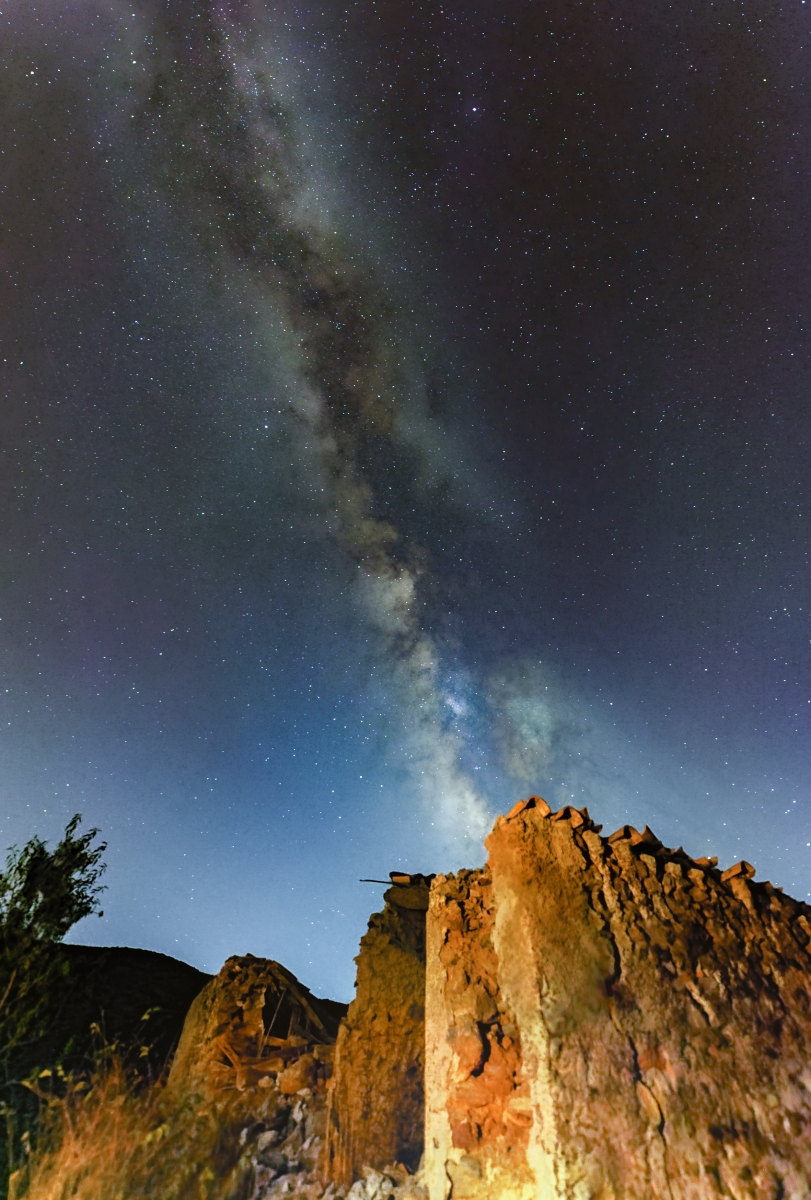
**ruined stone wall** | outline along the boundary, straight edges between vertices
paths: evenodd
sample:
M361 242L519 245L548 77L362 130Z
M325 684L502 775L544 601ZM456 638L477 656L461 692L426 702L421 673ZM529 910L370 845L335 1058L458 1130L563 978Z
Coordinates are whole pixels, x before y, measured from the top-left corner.
M316 998L282 964L248 955L229 958L218 975L201 990L189 1009L167 1081L168 1088L211 1099L231 1090L242 1091L279 1084L282 1091L295 1091L325 1074L323 1064L329 1060L345 1005Z
M752 879L747 863L722 874L710 860L695 860L627 827L604 840L584 813L568 808L553 816L539 800L498 821L488 841L488 867L434 880L428 917L426 995L426 1174L431 1200L551 1200L562 1196L574 1200L698 1200L705 1197L799 1198L811 1196L811 970L809 908Z
M488 870L474 870L436 879L432 890L427 925L426 982L426 1180L432 1197L445 1197L451 1187L454 1198L481 1194L485 1179L490 1193L522 1199L534 1195L534 1179L526 1156L531 1119L529 1089L522 1070L522 1047L515 1016L499 983L499 963L494 946L494 915L492 881Z
M745 862L721 873L715 862L665 848L650 832L625 827L605 840L582 809L553 813L535 797L495 823L486 867L435 878L430 893L423 877L394 874L383 912L372 916L358 956L357 993L331 1046L341 1007L315 999L280 965L249 957L231 959L192 1005L167 1084L184 1098L202 1096L240 1136L226 1194L308 1196L350 1194L351 1200L424 1200L423 1183L433 1200L811 1200L811 909L755 878ZM393 1163L416 1169L424 1145L425 1169L415 1178Z
M77 1195L103 1200L113 1196L202 1196L231 1200L267 1200L278 1195L313 1200L324 1193L320 1175L326 1125L326 1092L338 1026L347 1006L315 997L280 963L248 955L229 958L218 975L205 986L190 1007L163 1095L148 1102L140 1126L129 1095L125 1109L136 1123L127 1134L127 1120L116 1126L115 1146L96 1139L99 1122L94 1117L86 1127L89 1143L79 1156L103 1183L83 1183ZM166 1136L166 1173L149 1182L137 1175L138 1153L146 1130L149 1140ZM121 1154L120 1180L110 1177L104 1164L115 1154ZM75 1194L67 1182L58 1194Z
M427 885L391 887L385 894L386 905L382 913L372 915L358 955L356 993L339 1031L328 1098L326 1153L323 1166L324 1178L344 1189L359 1177L364 1166L380 1169L398 1162L413 1171L419 1163L423 1145L425 958L425 912L429 903Z

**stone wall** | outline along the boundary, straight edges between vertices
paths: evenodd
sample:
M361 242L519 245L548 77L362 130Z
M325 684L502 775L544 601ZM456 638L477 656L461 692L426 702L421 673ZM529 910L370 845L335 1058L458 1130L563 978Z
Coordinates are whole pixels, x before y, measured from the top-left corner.
M426 999L426 1182L432 1197L459 1196L487 1194L521 1197L534 1195L534 1179L526 1156L531 1118L529 1088L522 1069L522 1045L515 1017L500 984L499 960L496 953L492 880L488 870L474 870L436 879L432 889L427 926Z
M280 963L248 955L229 958L220 972L200 992L189 1009L167 1081L167 1088L212 1099L234 1090L238 1092L279 1084L282 1091L295 1091L310 1081L309 1077L292 1088L300 1076L325 1076L322 1064L330 1058L338 1027L347 1006L331 1001L316 998Z
M426 1174L431 1200L553 1200L617 1200L809 1197L811 1174L811 970L809 909L768 884L755 883L748 863L720 873L712 860L692 860L682 851L666 850L650 832L625 828L603 840L583 809L551 814L543 801L532 799L498 820L487 842L488 866L433 881L428 919L426 1005Z
M425 999L425 914L428 904L428 883L421 878L412 886L394 886L385 893L385 909L370 918L368 931L362 939L357 964L356 995L341 1026L336 1043L333 1074L328 1095L327 1142L323 1171L326 1179L344 1189L360 1176L364 1166L380 1169L399 1162L412 1171L418 1166L423 1146L424 1011Z

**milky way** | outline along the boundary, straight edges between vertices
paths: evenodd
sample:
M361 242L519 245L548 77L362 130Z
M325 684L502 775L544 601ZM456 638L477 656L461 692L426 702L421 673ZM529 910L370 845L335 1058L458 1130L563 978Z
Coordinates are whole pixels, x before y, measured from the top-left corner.
M356 881L398 867L426 870L478 864L490 820L524 792L583 805L611 828L630 819L695 852L747 858L797 894L806 894L809 700L806 525L808 140L803 119L806 41L803 12L728 5L656 16L639 6L396 7L372 2L331 9L235 4L10 4L5 11L4 135L2 699L0 786L6 842L55 833L79 809L110 841L108 914L76 937L157 947L214 970L229 952L276 956L317 989L348 994L353 948L377 894Z

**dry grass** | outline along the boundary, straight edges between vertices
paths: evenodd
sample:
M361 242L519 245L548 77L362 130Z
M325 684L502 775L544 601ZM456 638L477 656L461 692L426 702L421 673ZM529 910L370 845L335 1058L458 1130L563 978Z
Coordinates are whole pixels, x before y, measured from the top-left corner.
M129 1200L140 1197L163 1200L240 1200L253 1193L253 1163L244 1148L244 1103L236 1092L215 1106L196 1097L181 1098L169 1094L161 1083L142 1084L127 1067L120 1053L112 1052L99 1064L89 1082L67 1080L62 1096L48 1092L46 1080L34 1085L44 1104L37 1140L25 1166L11 1178L10 1200Z
M266 1075L252 1085L250 1063L238 1058L205 1099L139 1077L116 1047L105 1050L88 1080L42 1073L30 1086L43 1103L36 1141L23 1167L11 1177L9 1200L170 1200L341 1200L342 1193L331 1186L326 1190L317 1170L326 1124L324 1081L293 1094L282 1094ZM395 1165L384 1174L369 1169L350 1192L351 1200L427 1200L421 1180Z

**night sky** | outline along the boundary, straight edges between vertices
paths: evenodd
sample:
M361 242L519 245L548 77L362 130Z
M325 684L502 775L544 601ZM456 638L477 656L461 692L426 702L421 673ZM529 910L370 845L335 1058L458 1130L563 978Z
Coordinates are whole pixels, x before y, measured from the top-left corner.
M527 793L588 808L607 833L628 821L727 866L743 857L798 898L811 895L811 594L809 590L811 293L811 3L470 0L352 0L339 4L6 0L0 6L0 372L0 849L36 834L55 840L76 810L108 840L105 915L77 926L73 940L157 948L213 972L230 953L276 957L321 995L350 996L358 938L381 893L359 877L480 865L493 816Z

